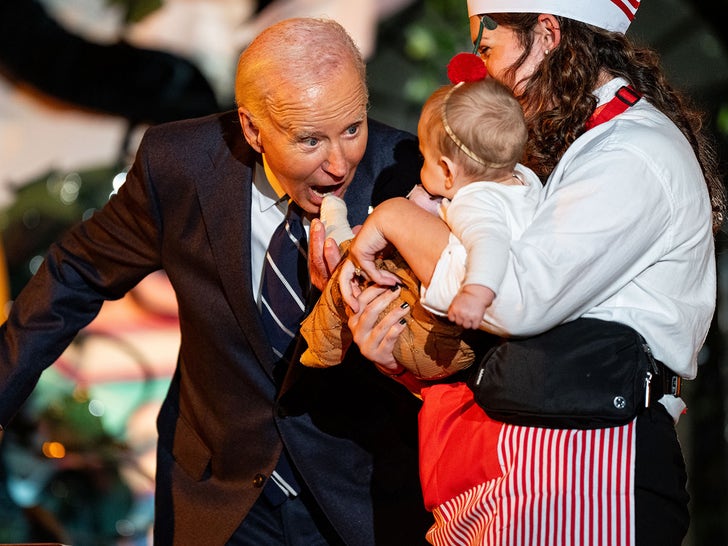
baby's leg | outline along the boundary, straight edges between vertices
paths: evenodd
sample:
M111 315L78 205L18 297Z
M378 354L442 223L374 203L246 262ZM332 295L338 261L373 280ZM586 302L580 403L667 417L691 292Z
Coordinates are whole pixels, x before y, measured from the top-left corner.
M338 245L347 240L354 239L354 234L348 222L347 215L347 208L343 199L333 195L328 195L323 198L320 210L320 218L326 229L326 236L334 239Z

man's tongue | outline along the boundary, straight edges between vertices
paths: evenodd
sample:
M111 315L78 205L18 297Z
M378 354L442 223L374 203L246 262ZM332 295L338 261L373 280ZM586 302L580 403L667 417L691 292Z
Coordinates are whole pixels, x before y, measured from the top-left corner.
M341 183L336 185L314 186L311 188L314 192L322 196L324 196L337 190L341 187Z

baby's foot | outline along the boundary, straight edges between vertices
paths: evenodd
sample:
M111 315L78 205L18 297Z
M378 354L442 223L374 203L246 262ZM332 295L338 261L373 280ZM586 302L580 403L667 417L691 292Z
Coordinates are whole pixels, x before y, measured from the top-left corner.
M327 238L333 238L339 246L343 242L354 238L354 234L348 222L347 215L347 208L343 199L333 195L328 195L323 198L320 210L320 219L325 226Z

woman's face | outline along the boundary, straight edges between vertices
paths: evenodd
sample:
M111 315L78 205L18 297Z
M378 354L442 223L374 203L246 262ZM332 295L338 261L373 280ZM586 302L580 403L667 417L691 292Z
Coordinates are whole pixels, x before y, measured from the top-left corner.
M515 71L515 77L507 74L508 69L522 56L525 50L515 31L502 25L498 25L495 29L491 30L484 28L480 42L477 46L477 53L485 62L489 75L509 86L518 95L527 79L531 77L547 53L546 41L542 39L543 29L538 23L533 31L534 35L533 44L524 63ZM472 40L476 41L480 28L480 16L475 15L470 18L470 31Z

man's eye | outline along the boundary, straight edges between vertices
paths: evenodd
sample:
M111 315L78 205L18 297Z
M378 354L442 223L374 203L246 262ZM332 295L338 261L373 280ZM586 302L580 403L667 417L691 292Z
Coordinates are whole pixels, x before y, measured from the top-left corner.
M319 143L319 139L318 139L314 137L308 137L303 141L305 145L312 147L314 147Z
M347 133L350 135L355 135L359 130L359 125L357 124L349 127L348 126Z

